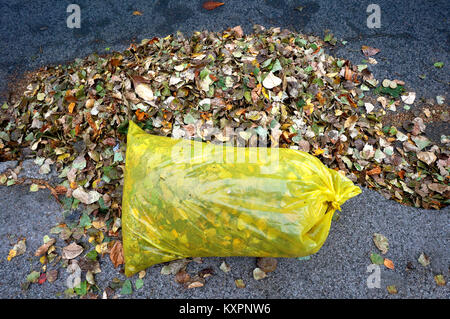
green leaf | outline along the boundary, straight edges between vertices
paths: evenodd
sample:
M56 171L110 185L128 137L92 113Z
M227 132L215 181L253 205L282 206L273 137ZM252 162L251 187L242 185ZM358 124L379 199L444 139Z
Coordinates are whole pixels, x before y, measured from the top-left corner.
M83 213L82 217L80 219L79 226L84 227L90 227L91 225L91 221L89 215L87 213Z
M38 185L33 183L30 187L30 192L37 192L39 190L39 186Z
M434 67L438 68L442 68L444 65L444 63L442 62L436 62L435 64L434 62Z
M270 65L272 61L272 58L270 58L266 60L261 64L261 68L264 68Z
M129 122L127 119L126 121L122 122L118 128L118 131L120 134L127 135Z
M86 256L87 258L94 261L97 259L98 254L96 250L94 249L90 251L86 254Z
M384 263L384 259L381 255L374 253L372 253L370 257L371 260L373 264L382 265Z
M137 290L141 289L143 287L144 283L142 279L137 279L135 283L135 286Z
M87 291L87 282L86 280L82 282L81 282L79 287L75 287L74 289L76 293L80 296L82 296L86 295Z
M277 59L274 63L272 67L272 70L270 71L275 72L283 69L282 68L280 61Z
M194 124L196 120L195 119L189 112L188 115L187 113L184 117L184 120L185 124Z
M120 294L125 295L127 295L132 294L133 290L132 292L132 285L130 280L126 280L123 285L121 290Z
M27 274L26 280L31 283L33 283L37 282L38 279L40 275L40 273L36 271L32 271L28 276Z
M299 99L301 100L297 101L297 106L299 109L303 107L303 106L307 104L306 103L303 99Z
M200 79L202 80L208 76L210 72L209 71L207 68L204 68L200 73Z

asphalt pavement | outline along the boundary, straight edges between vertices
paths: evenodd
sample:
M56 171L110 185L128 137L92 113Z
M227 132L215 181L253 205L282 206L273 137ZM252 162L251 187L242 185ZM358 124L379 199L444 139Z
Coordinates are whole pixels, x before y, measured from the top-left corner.
M80 1L43 1L1 1L0 20L0 88L3 92L12 86L22 72L30 71L49 64L57 64L86 56L93 52L104 53L126 49L131 42L156 36L163 36L181 30L186 34L205 29L217 31L240 24L247 34L253 24L284 27L304 33L323 36L325 30L330 30L338 39L348 41L345 45L339 44L329 52L358 64L365 58L360 51L361 45L373 46L382 50L376 57L378 64L369 67L377 79L397 79L405 81L408 89L417 92L417 99L435 100L437 94L448 98L449 68L449 2L445 0L425 1L414 0L376 1L381 9L381 29L367 28L367 6L375 1L293 1L256 1L224 0L225 5L209 12L201 8L202 1ZM437 286L433 277L440 273L449 282L450 252L449 248L450 230L449 208L433 211L407 207L386 199L376 192L364 189L362 194L348 201L342 208L341 218L332 224L330 235L322 249L308 260L280 258L277 270L258 282L252 278L252 271L256 266L255 258L204 258L202 264L190 263L187 270L192 273L211 266L216 274L208 278L204 287L186 290L173 281L172 276L160 275L161 265L149 269L142 288L130 296L137 298L450 298L449 286ZM28 290L22 290L20 285L31 271L40 269L39 261L32 255L52 227L62 220L62 209L47 190L30 193L27 186L0 186L0 298L49 298L62 297L68 273L61 271L55 283L32 284ZM377 251L372 240L373 233L381 233L389 239L390 247L387 257L395 263L395 270L381 268L381 288L368 288L367 283L370 254ZM103 290L114 277L125 278L111 263L109 258L103 258L101 263L102 273L95 275L98 286ZM77 3L81 9L81 29L67 28L67 5ZM11 261L6 261L6 256L19 237L27 237L27 252ZM429 124L430 135L449 134L448 123ZM430 256L431 264L424 268L417 260L421 252ZM231 266L232 272L225 274L218 268L224 259ZM36 176L34 165L30 165L22 172L26 176ZM233 281L242 277L247 288L237 289ZM385 288L390 285L396 285L399 293L391 295ZM5 167L16 163L0 163L0 173ZM444 62L443 68L434 68L433 63ZM133 15L133 11L140 11L142 15Z

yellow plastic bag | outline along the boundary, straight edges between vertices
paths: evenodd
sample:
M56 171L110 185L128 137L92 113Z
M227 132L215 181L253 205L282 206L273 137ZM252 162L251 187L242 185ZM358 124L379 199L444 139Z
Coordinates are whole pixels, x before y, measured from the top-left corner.
M149 135L130 121L127 143L125 178L122 205L122 219L125 274L129 276L152 265L186 257L229 256L282 257L298 257L310 255L318 251L327 238L333 214L345 201L361 192L349 179L323 165L320 160L304 152L291 149L254 147L249 148L226 146L180 139Z

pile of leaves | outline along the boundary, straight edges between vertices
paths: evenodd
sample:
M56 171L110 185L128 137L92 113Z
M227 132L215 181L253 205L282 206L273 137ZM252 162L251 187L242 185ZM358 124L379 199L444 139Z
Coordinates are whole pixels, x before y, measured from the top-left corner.
M72 227L61 226L65 241L89 231L98 253L103 254L111 251L116 239L120 239L121 196L128 122L132 120L151 134L219 143L226 142L242 146L255 146L259 137L266 137L270 147L294 148L313 154L329 167L337 170L359 184L378 191L386 197L403 204L430 209L439 209L449 204L449 137L442 135L441 146L433 144L424 134L426 125L420 116L397 126L382 124L397 108L415 103L415 92L406 92L403 81L386 79L380 83L370 72L367 65L352 65L348 60L336 58L325 53L326 42L318 38L275 28L254 27L254 33L246 36L240 26L218 33L205 31L195 32L188 39L180 32L163 38L144 39L139 45L133 44L124 52L101 56L95 54L67 65L46 67L35 73L32 80L18 99L2 104L0 115L0 160L35 159L43 175L55 169L62 181L59 185L42 184L61 200L69 212L81 203L88 205L82 216ZM16 183L18 175L11 171L0 176L0 183L10 185ZM365 47L366 56L376 54L373 48ZM372 65L376 59L369 58Z

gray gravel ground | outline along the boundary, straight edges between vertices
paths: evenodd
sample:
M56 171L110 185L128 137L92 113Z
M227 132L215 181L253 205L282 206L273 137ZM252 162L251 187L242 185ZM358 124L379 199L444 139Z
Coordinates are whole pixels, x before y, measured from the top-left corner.
M448 281L449 275L450 255L448 251L450 237L449 208L439 211L422 210L404 206L385 199L378 193L363 188L363 193L344 204L340 218L333 223L328 239L322 249L309 260L300 261L294 258L280 258L277 269L260 282L252 279L252 272L256 265L256 259L248 257L220 258L203 258L203 264L191 262L186 269L192 275L205 268L212 267L216 275L208 278L205 287L187 290L174 282L174 277L160 274L161 264L147 270L144 287L127 297L140 298L450 298L448 286L441 287L436 285L433 276L441 273ZM33 284L24 292L19 285L32 270L40 271L40 262L32 254L42 243L43 236L48 235L51 227L64 220L61 207L46 189L30 194L28 185L7 187L0 185L0 211L2 215L2 228L0 238L0 298L49 298L62 297L68 275L62 268L55 283ZM369 255L377 250L371 238L374 232L384 234L389 240L390 247L386 257L394 261L396 269L390 270L381 266L381 288L367 288L367 267L371 264ZM101 289L106 288L114 277L124 280L125 276L115 269L108 257L101 260L102 273L96 275L96 281ZM27 238L27 252L9 262L5 259L9 250L21 237ZM431 257L431 264L425 268L417 260L422 251ZM224 259L231 267L232 271L226 274L218 268ZM235 288L234 279L242 278L246 284L246 289ZM390 285L397 285L398 295L390 295L385 288ZM61 249L66 244L59 239L55 245ZM28 170L24 175L36 175ZM409 262L412 266L412 270L406 270Z
M131 40L161 36L180 30L188 34L195 30L209 29L218 31L241 24L246 32L250 32L252 24L287 27L306 33L322 35L325 29L331 30L337 38L347 40L349 44L336 47L331 53L359 64L364 57L359 50L362 44L382 49L376 57L379 63L369 67L378 79L395 78L406 81L409 88L417 92L419 98L434 99L437 94L448 97L449 69L449 3L445 0L428 1L420 0L376 1L382 9L382 29L370 29L366 27L366 6L374 1L345 0L341 1L253 1L227 0L225 5L211 12L201 10L201 1L86 1L13 1L2 1L0 13L0 88L6 88L8 81L22 71L30 70L52 63L59 63L96 52L103 53L108 46L112 50L124 50ZM205 258L203 264L189 263L187 270L192 273L211 266L217 274L208 278L205 287L186 290L174 282L172 277L159 274L161 265L148 269L144 287L130 296L134 298L450 298L449 285L438 287L432 276L442 273L449 282L450 253L449 249L450 229L449 208L439 211L430 211L406 207L385 199L376 192L364 190L362 194L344 204L340 220L333 223L329 237L322 249L308 261L280 258L277 270L261 281L252 280L252 271L256 266L255 258L225 258L233 270L226 275L217 268L224 258ZM20 284L32 270L39 270L39 261L32 254L41 245L43 236L48 235L50 228L62 220L62 209L47 190L31 193L23 186L0 187L0 298L54 298L64 291L67 273L61 272L55 283L32 284L28 291L21 291ZM370 253L377 251L371 239L374 232L382 233L389 239L390 247L387 257L394 261L396 270L382 269L380 289L369 289L366 284ZM104 289L114 277L125 278L112 265L107 257L101 263L102 273L95 276L99 286ZM66 5L75 2L81 6L82 29L66 28ZM19 237L27 237L27 253L8 262L6 256ZM430 135L449 134L448 123L437 123L429 126ZM416 261L423 251L431 257L431 263L426 269ZM398 295L389 295L385 286L394 284L398 287ZM233 281L241 277L248 287L242 289L236 288ZM24 175L36 176L35 168L28 162ZM444 61L443 69L433 68L433 62ZM134 10L142 11L143 16L132 16ZM406 270L407 262L412 263L414 269ZM10 164L0 162L0 171ZM300 5L305 8L300 12L293 9ZM58 241L56 246L63 247L65 243ZM418 77L422 74L426 75L425 81Z

